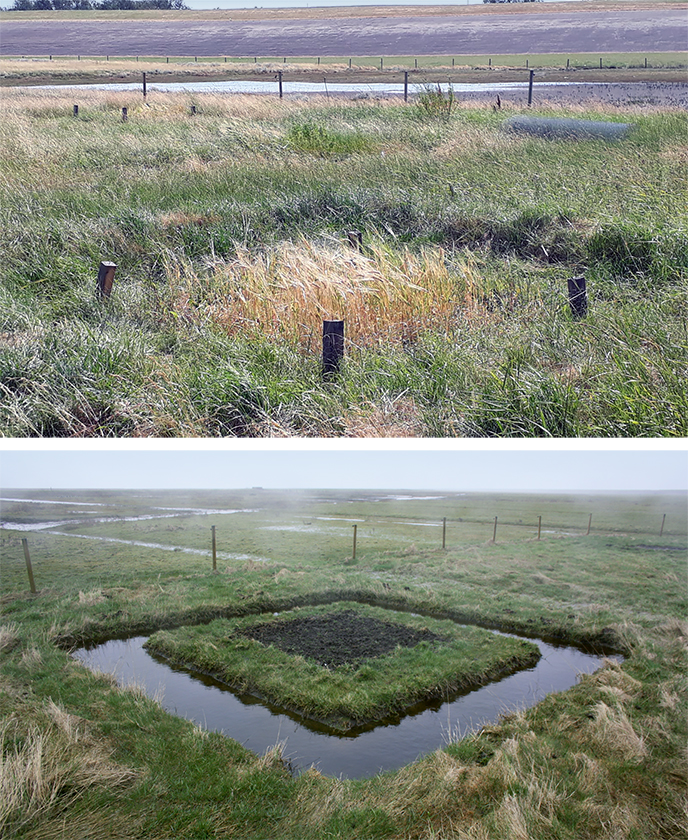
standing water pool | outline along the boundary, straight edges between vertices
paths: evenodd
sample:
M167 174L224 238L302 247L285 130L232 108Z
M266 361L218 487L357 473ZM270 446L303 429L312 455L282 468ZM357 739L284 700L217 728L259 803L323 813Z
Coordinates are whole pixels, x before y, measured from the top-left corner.
M343 734L247 695L239 694L208 676L174 666L143 649L147 636L122 640L112 640L98 646L76 650L72 656L94 671L112 674L121 686L136 685L158 700L165 710L236 740L259 755L278 743L283 745L283 755L297 774L313 766L323 774L347 778L369 777L383 771L397 769L485 725L495 722L502 715L535 705L550 693L566 690L575 684L580 674L588 674L600 667L605 657L534 638L542 657L535 666L445 700L419 704L402 716Z

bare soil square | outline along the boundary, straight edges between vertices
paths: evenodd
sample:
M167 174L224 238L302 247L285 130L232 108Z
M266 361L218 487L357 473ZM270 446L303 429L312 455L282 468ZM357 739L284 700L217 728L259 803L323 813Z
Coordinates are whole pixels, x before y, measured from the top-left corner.
M412 648L421 642L447 642L448 638L424 629L418 630L402 625L360 615L352 610L258 624L249 628L245 635L267 645L271 644L287 653L313 659L321 665L329 667L356 663L390 653L398 647Z

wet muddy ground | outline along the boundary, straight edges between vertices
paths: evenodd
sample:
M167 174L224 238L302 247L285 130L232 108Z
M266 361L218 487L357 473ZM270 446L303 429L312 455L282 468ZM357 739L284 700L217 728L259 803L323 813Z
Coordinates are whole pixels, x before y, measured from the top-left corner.
M430 642L440 642L444 639L428 630L420 631L401 625L363 616L351 610L314 616L262 623L249 628L243 634L266 645L272 645L287 653L313 659L321 665L334 667L348 663L352 664L384 655L393 651L397 646L412 647L423 641Z

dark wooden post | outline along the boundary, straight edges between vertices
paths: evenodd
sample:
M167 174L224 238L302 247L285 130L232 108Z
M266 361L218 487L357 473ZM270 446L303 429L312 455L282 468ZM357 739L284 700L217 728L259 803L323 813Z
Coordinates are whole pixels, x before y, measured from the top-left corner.
M537 535L538 542L541 538L541 529L542 517L540 516L537 518L539 519L538 524L538 537Z
M196 115L197 113L197 109L196 105L191 105L191 115Z
M353 526L353 548L352 559L354 560L356 559L357 537L357 526L355 523Z
M147 93L146 74L147 73L143 72L142 76L142 80L143 96L145 100Z
M128 108L123 106L122 111L122 121L124 122L128 121Z
M212 565L213 571L217 571L216 552L216 525L211 526L212 540Z
M416 57L414 60L414 66L417 71L418 68L418 60Z
M660 533L659 536L661 537L663 534L663 532L665 524L666 517L666 513L664 513L663 516L661 525L660 529Z
M381 56L380 61L380 69L382 72L383 68L383 59Z
M404 71L404 101L407 102L408 100L408 71Z
M78 104L74 104L73 109L73 115L74 117L78 117L79 111L79 106Z
M534 71L530 69L529 74L529 80L528 99L527 103L530 107L532 103L533 85Z
M497 527L498 517L495 517L494 521L493 540L496 544L496 539Z
M283 75L282 71L278 71L278 80L279 94L279 98L282 99L283 97L283 84L282 79Z
M361 231L348 231L347 236L350 247L354 249L359 251L359 253L363 253L363 235Z
M580 276L567 279L568 289L569 303L572 314L575 318L584 318L587 313L587 299L586 280L585 276Z
M570 58L567 58L566 69L569 70L570 68Z
M117 266L115 263L109 262L101 262L99 268L97 287L98 293L101 298L109 298L111 293L115 273Z
M445 516L443 519L443 527L442 544L442 548L445 549L446 547L446 523L447 521Z
M349 69L353 68L352 67L352 59L350 58L349 57L348 64Z
M344 320L327 320L323 322L323 376L330 376L338 373L341 361L344 355Z
M27 569L29 579L30 589L33 594L36 594L37 590L36 589L33 575L31 562L28 545L28 541L26 538L22 538L22 542L24 553Z
M589 535L590 535L592 518L592 514L590 514L589 517L588 527L587 529L586 536Z

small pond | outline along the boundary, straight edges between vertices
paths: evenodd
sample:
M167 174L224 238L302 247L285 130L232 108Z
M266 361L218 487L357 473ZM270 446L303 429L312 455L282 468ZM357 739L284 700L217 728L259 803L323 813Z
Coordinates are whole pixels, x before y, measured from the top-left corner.
M566 690L576 683L579 675L593 673L602 663L604 656L585 652L573 647L533 639L543 654L537 665L444 701L420 704L401 717L343 735L249 696L237 694L224 685L206 676L172 666L164 660L155 658L143 649L146 635L124 640L113 640L100 645L75 651L73 656L92 670L112 674L120 685L136 684L158 700L163 708L210 730L219 731L260 755L279 742L284 743L283 755L297 774L314 765L322 774L347 778L371 777L381 771L397 769L485 725L497 721L500 715L535 705L550 693Z

